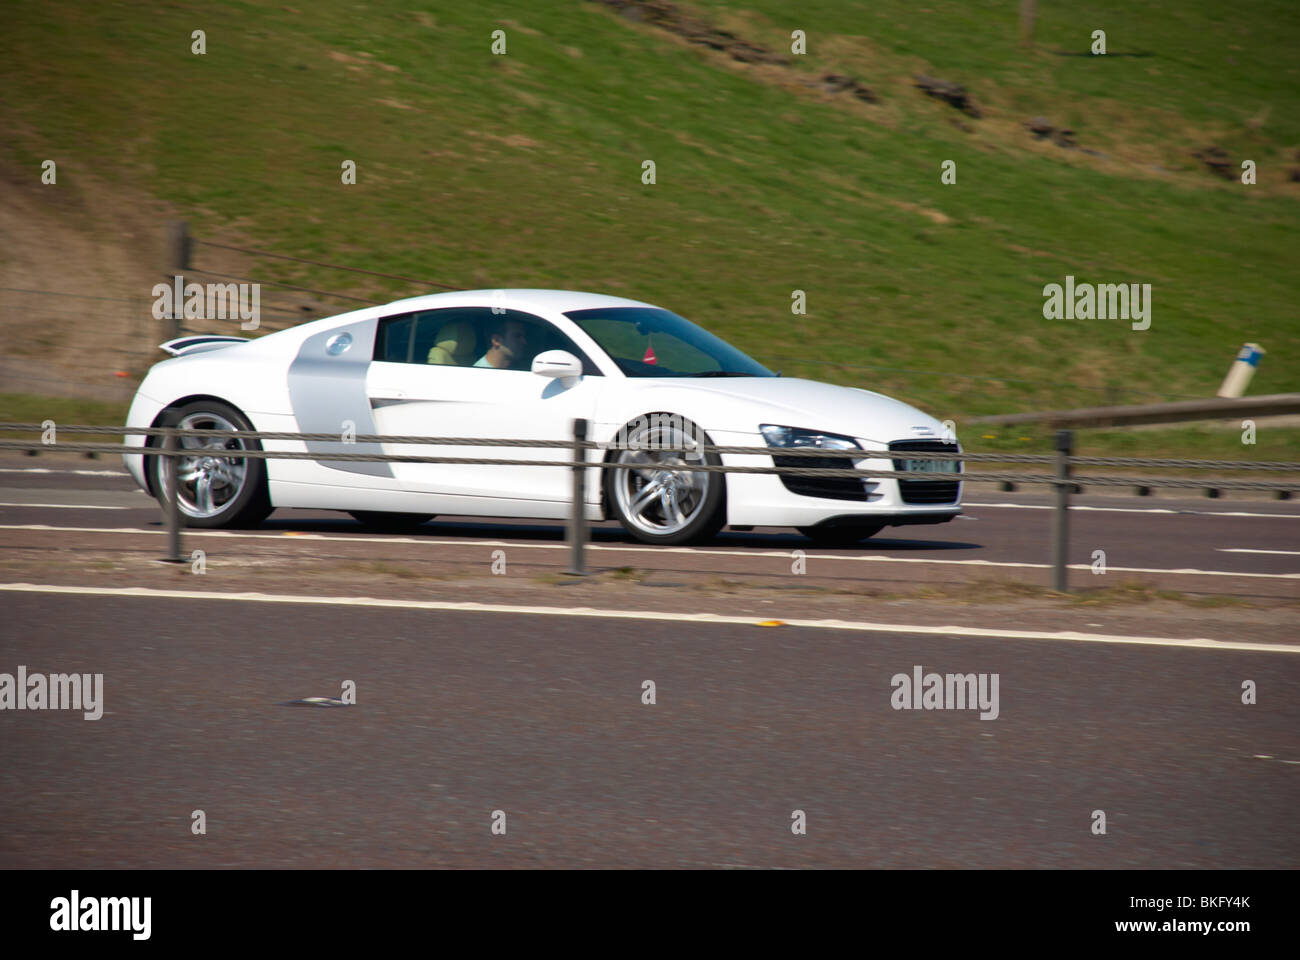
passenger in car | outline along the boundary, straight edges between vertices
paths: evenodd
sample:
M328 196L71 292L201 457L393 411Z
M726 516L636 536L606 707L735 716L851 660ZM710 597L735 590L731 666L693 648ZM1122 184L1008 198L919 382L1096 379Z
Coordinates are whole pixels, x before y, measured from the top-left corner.
M431 364L467 366L474 355L477 339L475 332L471 323L464 321L454 321L446 324L439 330L435 346L430 349L427 356L427 363Z
M491 330L490 335L491 345L485 354L473 366L478 367L490 367L508 369L517 361L521 359L527 348L527 337L524 324L518 320L501 318Z

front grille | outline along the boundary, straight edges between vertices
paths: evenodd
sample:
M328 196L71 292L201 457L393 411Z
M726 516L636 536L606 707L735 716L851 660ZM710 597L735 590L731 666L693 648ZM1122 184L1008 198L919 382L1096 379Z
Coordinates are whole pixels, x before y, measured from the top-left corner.
M861 477L815 477L778 474L785 488L798 495L864 502L869 499ZM794 457L773 455L774 465L779 468L851 469L854 461L848 457Z
M952 479L900 479L898 483L901 499L908 504L935 504L956 502L959 494L960 481ZM903 452L910 451L944 453L957 453L961 451L957 443L938 440L902 440L889 443L890 452ZM906 470L905 460L896 458L892 460L894 471ZM957 472L962 472L962 464L957 462Z

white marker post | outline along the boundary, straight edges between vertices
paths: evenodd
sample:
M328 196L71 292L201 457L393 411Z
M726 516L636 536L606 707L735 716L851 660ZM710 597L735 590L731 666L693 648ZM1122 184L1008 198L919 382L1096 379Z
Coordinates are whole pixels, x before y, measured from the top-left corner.
M1257 343L1247 343L1242 346L1230 368L1217 394L1221 398L1238 398L1242 397L1254 374L1264 350Z

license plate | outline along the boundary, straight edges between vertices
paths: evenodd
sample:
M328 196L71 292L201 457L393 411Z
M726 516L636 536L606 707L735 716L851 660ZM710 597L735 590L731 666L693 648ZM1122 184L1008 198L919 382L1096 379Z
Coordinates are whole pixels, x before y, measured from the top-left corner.
M931 473L954 474L958 472L958 461L922 460L904 459L904 470Z

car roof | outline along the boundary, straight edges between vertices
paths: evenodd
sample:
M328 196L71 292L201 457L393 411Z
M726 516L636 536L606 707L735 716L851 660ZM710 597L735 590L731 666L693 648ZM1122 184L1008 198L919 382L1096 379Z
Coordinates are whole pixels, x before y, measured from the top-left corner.
M601 294L572 291L518 288L491 288L424 295L366 307L302 323L252 339L248 345L260 351L294 349L293 345L318 332L347 324L411 312L457 307L483 307L500 306L525 312L540 311L555 314L574 310L615 307L657 308L653 304Z
M595 293L547 289L519 288L490 288L426 295L395 301L385 306L385 310L396 308L403 310L436 309L443 307L498 304L516 308L530 307L555 312L566 312L574 310L615 307L654 307L655 305L625 298Z

